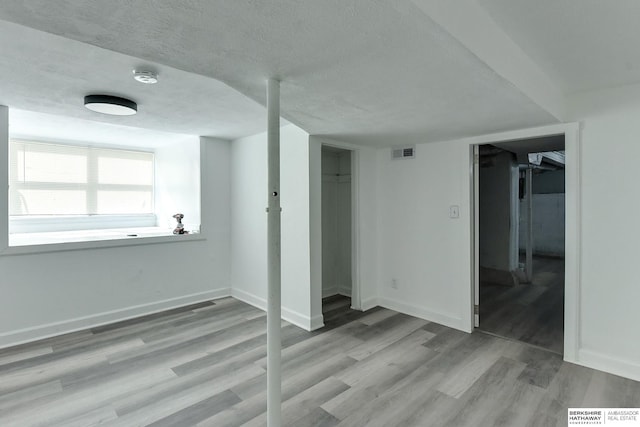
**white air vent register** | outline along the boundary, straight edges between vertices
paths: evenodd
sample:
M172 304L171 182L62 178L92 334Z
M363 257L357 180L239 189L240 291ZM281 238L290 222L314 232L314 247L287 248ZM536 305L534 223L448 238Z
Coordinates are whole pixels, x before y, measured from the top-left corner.
M415 146L410 146L406 147L392 148L392 159L406 159L415 158Z

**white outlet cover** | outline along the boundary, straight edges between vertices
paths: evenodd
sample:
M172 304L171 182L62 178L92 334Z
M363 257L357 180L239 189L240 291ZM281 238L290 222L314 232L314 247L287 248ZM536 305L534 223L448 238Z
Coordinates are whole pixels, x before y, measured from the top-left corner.
M457 205L451 205L449 209L449 214L450 218L454 219L459 218L459 206Z

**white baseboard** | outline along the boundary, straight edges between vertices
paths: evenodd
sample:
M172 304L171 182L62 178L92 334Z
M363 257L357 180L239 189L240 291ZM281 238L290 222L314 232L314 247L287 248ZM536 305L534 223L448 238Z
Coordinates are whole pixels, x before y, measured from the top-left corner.
M310 331L323 326L322 315L320 320L315 316L313 320L309 317L288 308L282 306L281 311L281 315L282 319L303 329ZM264 299L242 290L236 289L231 289L231 296L239 300L249 304L266 312L267 305L267 301Z
M231 289L231 296L241 301L251 305L263 311L267 311L266 310L267 303L265 299L256 296L252 294L242 290L236 289Z
M629 361L620 359L590 350L582 349L578 349L578 359L575 363L583 366L617 375L637 381L640 381L640 365Z
M4 348L55 336L83 330L168 310L205 301L230 296L232 291L228 288L202 292L154 302L124 308L62 321L45 324L6 333L0 333L0 348Z
M313 331L321 328L324 327L324 322L323 315L319 315L311 318L310 327L309 331Z
M371 298L365 299L361 301L361 307L362 311L367 311L373 308L378 306L378 299L377 297L373 297Z
M445 314L426 309L388 298L384 297L379 297L377 300L379 306L433 322L466 332L470 332L468 326L462 325L462 319Z
M282 307L281 311L282 319L288 322L308 331L313 330L312 326L312 322L311 318L288 308Z

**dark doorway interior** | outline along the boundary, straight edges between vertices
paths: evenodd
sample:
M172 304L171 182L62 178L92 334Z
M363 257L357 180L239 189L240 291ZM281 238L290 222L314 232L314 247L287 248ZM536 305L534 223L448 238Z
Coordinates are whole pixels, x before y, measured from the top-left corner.
M534 268L533 278L531 284L521 284L510 287L489 282L481 282L480 291L480 329L501 336L532 344L561 354L563 353L564 289L564 258L535 256L533 260Z
M564 139L564 135L537 139L479 146L479 257L480 265L479 310L479 328L484 331L520 341L562 354L564 337L564 226L565 222Z

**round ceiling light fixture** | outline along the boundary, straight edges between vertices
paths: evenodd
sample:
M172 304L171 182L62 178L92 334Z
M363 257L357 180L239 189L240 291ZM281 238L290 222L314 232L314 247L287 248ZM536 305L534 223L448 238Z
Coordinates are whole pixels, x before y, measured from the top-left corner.
M154 84L158 82L158 73L148 70L133 70L134 75L134 79L138 81L145 84Z
M84 97L84 103L85 107L93 111L105 114L123 116L137 114L137 105L135 102L128 99L109 95L88 95Z

